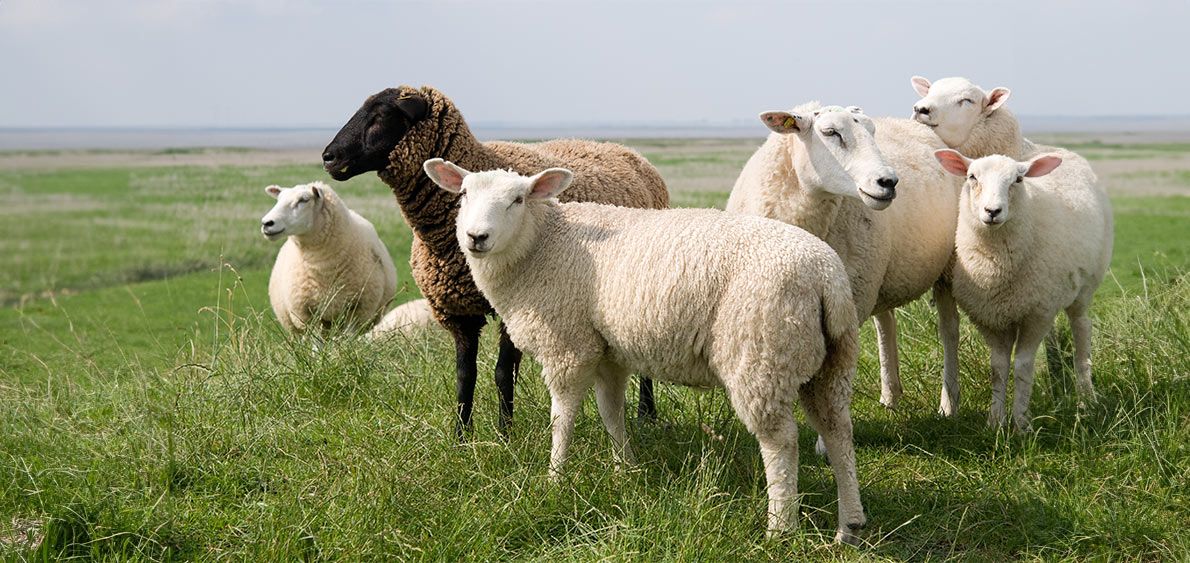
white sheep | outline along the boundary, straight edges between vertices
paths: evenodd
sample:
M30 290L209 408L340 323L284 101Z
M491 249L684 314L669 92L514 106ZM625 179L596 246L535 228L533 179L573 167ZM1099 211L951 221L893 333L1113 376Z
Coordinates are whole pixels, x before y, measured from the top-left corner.
M270 186L264 191L277 199L277 204L261 219L261 233L270 240L288 237L277 256L269 281L269 295L273 310L283 327L292 332L303 332L312 326L321 329L342 328L352 332L369 329L380 317L396 291L396 271L390 256L371 223L347 207L330 187L320 181L287 188Z
M855 532L865 521L857 484L849 407L857 350L857 324L846 274L837 256L826 244L802 230L768 220L702 209L642 210L587 203L559 203L552 198L569 186L572 173L555 167L528 178L506 170L471 173L439 158L425 162L426 174L443 189L462 194L456 232L476 284L503 319L515 344L539 360L550 395L553 430L550 470L555 479L563 467L575 421L586 393L594 385L599 412L620 460L632 461L624 421L625 384L630 371L648 373L659 379L699 387L723 386L739 418L759 440L768 486L770 531L786 530L795 520L797 503L797 425L792 408L799 398L811 424L824 436L839 490L838 541L856 542Z
M1070 153L1045 154L1023 162L998 154L972 161L951 148L935 152L945 170L967 179L962 189L953 282L956 300L983 335L991 351L992 400L987 423L998 426L1005 423L1005 403L1010 359L1015 346L1013 422L1018 430L1027 430L1032 426L1028 412L1033 382L1035 354L1040 343L1049 331L1059 310L1066 311L1074 335L1077 384L1080 398L1090 401L1094 396L1090 365L1091 323L1088 312L1094 292L1105 275L1112 251L1112 216L1109 200L1082 168L1058 167Z
M893 408L902 394L898 365L894 309L933 289L939 315L939 329L944 351L944 387L939 411L951 416L957 403L957 380L958 314L945 277L953 252L958 206L957 183L936 167L932 152L945 146L925 127L905 119L869 119L857 108L822 107L815 101L790 110L762 113L761 121L774 132L749 160L734 185L727 207L729 211L763 216L804 228L825 241L838 253L848 271L860 320L875 316L881 368L881 404Z
M380 340L399 335L411 336L418 333L429 332L445 333L433 315L432 309L428 301L424 298L410 301L402 304L389 311L369 332L367 336L368 340Z

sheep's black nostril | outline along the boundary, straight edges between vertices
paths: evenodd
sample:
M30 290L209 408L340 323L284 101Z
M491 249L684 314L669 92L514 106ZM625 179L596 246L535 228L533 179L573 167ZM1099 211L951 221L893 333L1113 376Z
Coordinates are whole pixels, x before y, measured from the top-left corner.
M930 112L929 108L920 106L916 106L912 109L914 109L915 113L928 116Z
M468 237L475 243L482 243L490 236L486 233L478 234L471 233L467 233Z
M275 223L274 221L270 220L266 221L263 221L262 223L264 227L272 227Z
M322 158L324 162L331 162L335 160L335 156L333 152L327 151L322 154Z
M992 218L996 217L1000 214L1002 210L998 208L994 209L989 208L985 208L985 212Z
M877 180L878 187L879 186L886 189L892 189L896 186L898 182L898 178L894 177L883 177Z

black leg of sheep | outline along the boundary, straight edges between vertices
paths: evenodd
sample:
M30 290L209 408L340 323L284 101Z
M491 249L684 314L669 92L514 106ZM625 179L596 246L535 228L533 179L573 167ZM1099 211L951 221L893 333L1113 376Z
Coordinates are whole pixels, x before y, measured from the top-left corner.
M516 348L506 330L505 324L501 321L500 328L499 353L494 375L495 383L500 395L500 407L499 428L500 434L506 436L510 427L513 415L513 403L515 379L517 375L522 357L522 352Z
M639 388L639 399L637 407L637 419L646 422L655 422L657 418L657 414L655 404L653 382L650 378L645 377L641 377Z
M477 357L480 333L485 321L483 317L458 318L455 322L450 323L456 346L456 382L457 408L456 434L459 440L463 440L472 428L472 415L473 399L477 373Z

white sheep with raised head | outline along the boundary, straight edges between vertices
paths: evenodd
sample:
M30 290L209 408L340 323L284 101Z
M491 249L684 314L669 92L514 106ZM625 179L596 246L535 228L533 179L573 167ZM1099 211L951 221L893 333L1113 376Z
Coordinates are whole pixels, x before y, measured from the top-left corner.
M286 239L279 252L269 280L269 295L273 310L283 327L292 332L303 332L312 328L324 330L339 328L351 332L365 331L376 323L395 294L397 278L392 259L371 223L348 207L329 186L320 181L286 188L274 185L266 188L266 193L277 199L276 205L261 219L261 233L270 240Z
M810 423L824 437L839 491L838 540L855 543L855 532L865 521L857 484L850 412L851 384L857 357L857 322L848 280L840 259L825 243L800 229L765 219L705 209L645 210L586 203L559 203L553 198L568 187L573 175L566 169L550 168L530 178L502 170L471 173L439 158L425 162L427 175L443 189L461 194L456 233L476 284L504 321L513 342L540 362L551 397L552 437L550 472L555 478L563 468L576 418L586 393L594 386L598 409L620 459L631 461L624 419L625 385L630 371L645 372L660 380L701 387L724 387L735 412L760 444L768 486L770 531L784 530L796 521L798 450L794 405L799 399Z
M1048 153L1023 162L999 154L973 160L952 149L937 150L936 157L946 171L967 179L962 188L953 283L956 300L987 341L991 352L992 400L987 423L998 426L1004 424L1008 376L1011 361L1015 380L1012 419L1017 430L1031 429L1029 410L1036 352L1059 311L1066 311L1074 337L1077 386L1081 399L1092 400L1094 395L1091 373L1091 321L1088 312L1095 291L1105 274L1111 259L1113 222L1109 200L1080 167L1065 168L1064 160L1070 153Z
M943 389L940 412L953 415L957 397L958 314L945 277L953 252L958 200L957 183L936 166L931 152L945 146L925 127L905 119L870 118L857 108L826 107L813 102L785 111L765 112L759 117L772 133L746 164L734 186L727 207L728 211L763 216L801 227L827 242L841 257L849 273L859 319L875 316L881 368L881 404L894 408L901 395L897 353L895 309L933 289L939 315L939 329L944 351Z

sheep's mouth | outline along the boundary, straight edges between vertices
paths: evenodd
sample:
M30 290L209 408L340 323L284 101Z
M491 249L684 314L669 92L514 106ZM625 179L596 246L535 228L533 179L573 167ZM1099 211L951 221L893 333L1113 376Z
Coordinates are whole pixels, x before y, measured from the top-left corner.
M936 128L940 125L937 123L932 123L928 121L919 114L915 114L914 119L916 121L931 128Z
M476 256L483 255L489 252L491 248L483 248L472 246L467 249L471 254Z
M261 232L266 238L270 240L276 240L284 232L284 228L273 231L270 231L262 227Z
M324 163L324 168L332 178L338 181L345 181L355 175L350 173L351 162L346 162L343 160L336 160L334 161Z

